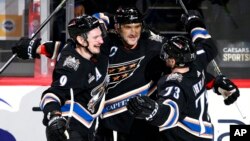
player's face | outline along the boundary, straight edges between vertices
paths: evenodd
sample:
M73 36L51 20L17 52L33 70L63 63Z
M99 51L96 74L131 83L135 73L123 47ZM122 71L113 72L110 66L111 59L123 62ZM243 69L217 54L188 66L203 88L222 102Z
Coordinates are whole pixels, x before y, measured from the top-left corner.
M89 44L88 49L89 49L91 53L95 54L99 54L100 52L100 46L104 43L102 35L102 33L99 27L94 29L90 31L89 31L87 40Z
M120 29L119 27L118 31L124 42L126 46L127 47L131 49L135 47L137 44L140 37L142 28L142 24L140 23L133 23L129 24L124 24L120 25Z

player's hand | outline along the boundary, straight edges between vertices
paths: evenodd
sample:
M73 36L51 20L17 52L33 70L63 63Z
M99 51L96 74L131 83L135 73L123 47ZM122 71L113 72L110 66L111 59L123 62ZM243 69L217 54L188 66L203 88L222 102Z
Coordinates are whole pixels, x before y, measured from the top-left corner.
M226 99L224 99L224 103L227 105L229 105L235 102L240 95L238 88L235 84L226 77L223 75L218 75L215 79L214 88L214 92L220 95L224 95L222 96Z
M184 24L187 31L188 32L190 32L193 28L200 27L205 28L205 23L204 25L203 19L200 13L198 12L200 11L194 10L190 10L188 11L188 15L186 14L182 14L181 17L181 22Z
M13 54L17 54L17 58L18 57L22 59L31 59L38 58L39 56L36 52L37 49L40 44L41 39L39 38L31 40L31 39L26 37L22 37L14 47L12 47L12 52Z
M108 25L109 27L110 22L109 18L105 13L99 12L101 13L96 13L92 15L94 17L98 19L100 23L104 23L107 30Z
M102 36L105 37L107 36L107 33L108 27L110 23L109 17L104 13L96 13L92 15L94 17L98 19L100 24L100 27L102 32Z
M61 113L52 112L48 125L46 128L46 132L47 140L50 141L66 141L69 137L67 130L66 124L67 122L65 118L61 116Z
M138 97L131 98L128 103L127 106L127 108L130 114L132 114L135 118L142 119L146 119L148 121L154 120L153 119L157 112L159 108L157 103L153 100L146 96L140 96L142 97L136 96Z

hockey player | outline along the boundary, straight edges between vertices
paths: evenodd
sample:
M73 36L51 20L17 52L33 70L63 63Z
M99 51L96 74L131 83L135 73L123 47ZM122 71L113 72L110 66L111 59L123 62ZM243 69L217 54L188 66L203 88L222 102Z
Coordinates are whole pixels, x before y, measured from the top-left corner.
M106 103L100 123L99 128L105 137L112 137L106 135L111 134L113 130L118 132L118 141L131 140L140 140L147 141L156 140L158 136L153 136L154 132L158 132L158 129L149 125L145 128L147 123L143 121L135 119L127 112L126 104L130 97L141 95L149 95L154 91L151 79L157 80L163 70L159 70L164 62L154 56L159 56L162 43L162 38L159 36L152 36L142 30L144 25L141 14L134 8L122 8L117 11L115 19L116 23L116 29L117 33L109 33L107 39L102 47L103 51L109 53L109 62L110 60L109 70L110 82L108 86L108 93L106 99ZM27 52L24 46L17 46L20 50L16 52L19 56L21 50ZM47 50L53 51L53 49L47 49L54 46L42 46ZM32 46L34 50L38 51L37 47ZM152 71L155 67L157 71ZM98 133L98 137L103 136ZM145 71L150 73L145 73Z
M84 15L86 16L80 16L75 18L70 21L67 28L71 39L69 39L59 55L53 74L53 81L50 87L43 92L40 104L40 107L44 114L43 122L46 127L46 133L48 141L71 141L92 141L95 128L96 119L101 113L104 107L105 95L105 89L108 82L107 75L108 58L104 55L99 53L101 49L100 47L103 43L102 33L98 19L94 18L95 17Z
M204 58L200 63L196 57L195 48L189 40L183 37L178 36L172 38L163 45L162 58L166 61L166 65L172 68L172 73L161 78L158 84L158 99L155 101L146 97L138 97L130 99L127 107L131 113L133 115L137 118L146 120L153 125L158 126L162 136L161 136L163 140L172 141L178 140L179 141L189 140L204 141L212 141L213 135L213 128L207 113L207 104L205 82L205 67L216 53L213 48L203 48L203 50L197 50L204 52L200 56ZM210 53L204 53L205 51Z
M166 75L161 78L158 83L158 91L157 100L153 100L145 96L132 98L128 103L127 107L130 113L136 118L145 120L154 126L158 126L160 131L162 140L173 141L195 140L196 141L212 141L213 137L213 127L209 117L207 114L207 92L205 87L206 83L206 68L210 61L216 56L217 52L216 48L211 40L211 37L206 30L204 25L199 18L193 15L186 18L188 31L190 31L194 45L188 38L181 36L176 36L165 42L162 47L161 58L166 62L166 66L171 68L172 70L171 74ZM236 97L240 95L237 87L227 91ZM222 83L224 80L219 77L215 81L215 83ZM226 89L230 88L230 85L235 86L231 82Z
M102 118L99 126L102 131L110 131L103 133L105 137L113 138L112 133L113 130L118 132L118 141L129 140L129 141L138 140L144 140L142 141L157 139L151 134L158 131L156 127L149 128L143 128L146 130L150 130L148 136L140 134L145 132L140 132L138 124L145 126L146 122L142 123L139 119L137 124L134 122L134 118L127 112L126 104L130 97L141 95L150 95L156 88L152 86L152 82L149 75L144 73L145 69L153 69L146 67L152 58L159 55L161 47L162 38L158 36L149 36L147 32L142 32L144 26L142 16L136 8L123 8L117 10L115 19L116 23L116 33L109 33L105 42L102 46L102 52L109 54L109 59L110 63L108 71L110 78L110 82L108 86L108 93L106 99L104 110L102 114ZM31 51L33 55L29 58L33 58L40 54L42 49L46 56L50 57L53 51L54 44L50 44L38 46L37 44L29 44L32 47ZM13 48L13 53L17 53L18 57L25 59L28 59L27 44L23 46L21 42L18 46ZM34 42L39 42L39 40L35 38ZM156 79L156 73L152 76ZM164 63L164 62L159 59L158 61ZM109 137L105 134L111 135ZM157 63L155 66L159 66Z
M118 9L115 15L115 25L116 33L111 33L107 36L109 40L105 40L104 48L109 47L108 51L110 51L109 60L109 70L110 82L108 86L108 91L106 99L104 111L101 117L99 127L99 136L102 132L106 138L109 130L117 131L117 141L139 141L137 140L147 141L158 140L158 129L151 126L143 121L132 118L125 107L130 98L138 96L149 96L155 98L151 94L155 91L154 82L156 82L162 73L170 73L167 67L163 70L165 63L164 61L158 60L156 56L159 56L160 50L164 39L159 36L150 34L144 30L144 23L142 17L137 9L129 7ZM197 21L192 20L192 24L196 25ZM186 25L191 24L190 21ZM132 64L134 68L130 67Z
M152 81L150 79L145 73L147 66L151 61L155 56L159 56L162 42L162 38L158 36L150 36L147 32L143 32L144 28L143 17L139 11L134 7L128 7L124 8L119 8L114 16L115 26L115 33L109 33L103 46L109 53L109 71L110 81L107 94L105 107L100 119L98 137L105 138L102 140L107 140L108 135L113 131L117 131L117 141L136 141L140 140L144 141L157 140L157 136L153 134L158 132L158 129L146 123L146 122L135 119L128 113L126 107L127 102L132 97L143 95L150 96L154 92L155 88ZM164 62L159 59L155 66L160 69L161 62L164 67ZM146 131L149 134L145 134Z

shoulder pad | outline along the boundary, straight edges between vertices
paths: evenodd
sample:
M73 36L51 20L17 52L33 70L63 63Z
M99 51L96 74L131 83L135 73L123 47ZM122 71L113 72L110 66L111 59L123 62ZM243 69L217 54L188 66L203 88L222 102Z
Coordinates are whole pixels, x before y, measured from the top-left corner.
M168 75L166 79L166 81L176 81L181 82L183 79L183 75L179 73L172 73Z
M152 32L150 32L150 34L149 39L154 41L161 42L162 44L164 37L156 34Z

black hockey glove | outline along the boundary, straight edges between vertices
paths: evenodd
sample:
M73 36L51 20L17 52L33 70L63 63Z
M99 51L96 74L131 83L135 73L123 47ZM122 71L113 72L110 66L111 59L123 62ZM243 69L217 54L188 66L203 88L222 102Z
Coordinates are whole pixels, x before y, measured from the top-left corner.
M68 133L66 129L67 129L66 124L67 122L65 118L60 115L62 114L58 114L58 111L53 111L55 112L52 112L50 116L51 116L47 127L46 128L46 133L47 141L66 141L69 137Z
M14 47L12 47L12 52L13 54L17 54L18 57L22 59L30 59L39 58L39 56L36 52L37 49L40 44L41 39L39 38L31 40L31 39L26 37L22 37Z
M128 103L127 106L127 108L130 114L132 114L133 117L140 119L144 119L148 121L152 121L158 110L158 104L153 100L146 96L140 96L142 97L136 96L138 97L131 98Z
M239 92L238 88L234 83L224 76L222 75L218 75L215 79L214 88L214 92L220 95L224 95L222 96L226 99L224 99L224 103L227 105L229 105L235 102L240 95Z
M190 14L186 15L188 14L182 14L181 17L181 22L185 25L186 31L190 33L193 28L198 27L206 28L205 23L204 25L203 19L200 13L198 12L200 11L194 10L189 10L188 13Z

